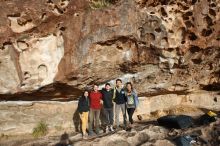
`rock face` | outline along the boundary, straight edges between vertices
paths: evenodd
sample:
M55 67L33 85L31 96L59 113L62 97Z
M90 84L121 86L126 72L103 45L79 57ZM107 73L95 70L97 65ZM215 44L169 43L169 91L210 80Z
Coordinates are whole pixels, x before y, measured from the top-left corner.
M0 89L1 99L7 100L13 98L10 94L31 93L39 90L51 96L59 95L63 97L68 96L74 97L89 84L96 83L100 84L120 78L125 82L132 81L135 85L140 95L150 95L204 89L208 90L219 89L220 27L220 23L219 0L198 0L188 1L164 0L160 1L156 0L137 0L133 1L125 0L111 1L110 6L97 9L92 9L89 1L76 0L72 1L66 0L59 0L37 1L32 0L26 1L11 0L0 2L0 47ZM56 88L56 84L62 84L68 87L66 93Z

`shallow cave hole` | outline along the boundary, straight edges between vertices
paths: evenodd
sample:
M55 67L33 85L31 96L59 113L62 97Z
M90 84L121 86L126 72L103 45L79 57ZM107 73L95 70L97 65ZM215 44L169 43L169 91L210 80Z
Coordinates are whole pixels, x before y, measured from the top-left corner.
M208 16L206 16L205 19L208 25L208 26L212 26L213 25L212 18Z
M195 53L200 51L202 49L200 47L192 45L189 49L191 53Z
M215 102L219 101L217 99L217 97L214 97L213 101Z
M183 17L183 20L189 20L189 17L185 15L181 16Z
M51 4L53 4L53 1L51 0L47 0L46 3Z
M188 36L189 39L193 41L195 41L198 37L194 34L196 33L190 32Z
M167 51L170 52L174 51L174 48L168 48Z
M211 7L216 7L216 4L215 3L211 3L210 6Z
M65 31L66 29L66 27L60 27L61 32L62 31Z
M213 84L203 85L202 88L203 90L210 91L220 91L220 83L211 83Z
M174 33L173 30L168 30L169 33Z
M166 10L162 7L161 8L161 12L162 16L167 17L168 17Z
M194 27L193 23L190 21L186 21L185 24L187 28Z
M161 0L161 4L164 5L169 5L167 4L171 1L169 0Z
M216 12L212 9L210 7L209 12L209 14L213 16L216 16Z
M145 36L148 41L154 41L156 38L154 34L152 33L147 33L146 36Z
M193 13L189 11L190 12L187 12L184 14L182 16L184 20L189 20L189 17L193 15Z
M192 5L194 5L197 1L198 0L192 0Z
M211 31L213 30L209 28L207 29L203 29L201 33L202 36L206 37L211 35L213 31Z
M201 58L197 59L192 59L192 62L195 64L201 64L202 60Z
M158 33L160 33L161 32L161 28L159 27L154 30Z
M150 12L150 14L155 14L155 12Z

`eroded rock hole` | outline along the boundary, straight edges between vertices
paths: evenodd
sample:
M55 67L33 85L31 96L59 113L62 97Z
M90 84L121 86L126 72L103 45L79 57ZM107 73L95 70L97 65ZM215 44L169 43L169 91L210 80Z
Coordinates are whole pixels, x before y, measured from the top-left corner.
M214 10L210 8L209 10L209 14L213 16L216 16L216 14L215 10Z
M65 31L66 29L66 27L60 27L61 32L62 31Z
M215 3L211 3L210 6L211 7L216 7L216 4Z
M197 39L198 37L194 34L196 33L190 32L188 36L189 39L193 41Z
M203 90L210 91L219 91L220 89L220 83L212 83L214 84L209 84L202 87Z
M31 74L27 71L25 72L24 73L24 80L26 80L30 78L31 76Z
M189 48L189 49L191 53L195 53L200 51L201 50L200 47L196 46L195 47L194 45Z
M51 4L53 4L53 1L51 0L47 0L46 3Z
M214 99L214 102L217 102L217 97L214 97L213 101Z
M211 17L207 16L206 15L205 19L208 25L208 26L212 26L213 24Z
M194 26L191 21L186 21L185 24L187 28L194 27Z
M154 34L152 33L147 33L145 36L148 42L149 41L154 41L156 38Z
M211 35L213 31L209 28L207 29L203 29L201 33L202 36L206 37Z
M192 62L195 64L199 64L203 61L202 60L201 58L197 59L192 59Z
M161 4L163 5L167 5L170 1L171 0L161 0Z
M150 14L155 14L155 12L150 12Z
M162 16L167 17L168 16L166 11L162 6L161 8L161 12Z
M159 33L161 32L161 28L159 27L154 30Z
M198 0L192 0L192 5L194 5L197 1Z
M181 40L181 44L185 44L185 40L183 40L182 42Z

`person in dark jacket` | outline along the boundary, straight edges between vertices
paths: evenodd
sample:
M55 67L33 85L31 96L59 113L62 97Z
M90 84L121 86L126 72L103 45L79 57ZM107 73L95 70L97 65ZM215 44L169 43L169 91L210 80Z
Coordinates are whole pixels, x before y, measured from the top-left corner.
M78 106L78 110L79 114L82 124L82 133L84 139L86 136L86 130L88 123L89 107L89 93L88 91L84 91L82 96L79 99Z
M125 91L122 86L122 81L121 79L117 79L116 82L116 86L113 91L113 99L115 103L115 114L116 130L119 126L119 117L120 109L121 109L123 117L124 128L126 128L126 123L127 125L126 120L126 100Z
M113 129L113 123L114 121L113 116L114 118L113 109L113 89L112 91L111 87L109 83L106 83L105 86L106 87L102 89L101 94L102 92L103 107L105 118L106 132L111 131L111 132L115 131Z
M125 95L127 99L125 100L127 101L126 104L127 111L129 119L129 126L131 129L133 122L133 117L132 119L135 110L139 102L138 99L137 93L135 89L134 89L132 84L131 82L127 82L126 85L125 91Z

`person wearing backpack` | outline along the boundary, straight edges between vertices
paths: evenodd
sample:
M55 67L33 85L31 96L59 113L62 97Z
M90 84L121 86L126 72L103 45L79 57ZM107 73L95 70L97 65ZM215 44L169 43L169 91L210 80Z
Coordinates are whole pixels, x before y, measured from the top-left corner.
M79 98L78 105L78 110L82 125L81 128L82 126L82 137L85 138L86 138L87 134L86 135L86 130L88 123L89 107L89 93L86 89L83 93L83 95Z
M124 128L126 128L127 123L126 120L126 103L125 105L126 101L125 90L124 90L122 85L122 81L121 79L117 79L116 82L116 86L113 91L113 100L115 103L115 115L116 129L119 128L119 116L120 110L122 111L123 119Z
M105 84L105 88L103 88L101 92L103 97L102 99L103 101L103 109L105 117L106 133L109 131L113 132L114 131L113 126L114 119L113 108L113 89L112 91L111 87L109 83L107 83Z
M129 119L129 126L127 126L131 128L134 121L133 120L133 116L134 112L137 107L139 102L136 90L134 89L132 84L131 82L127 82L126 85L125 91L126 101L126 106Z

